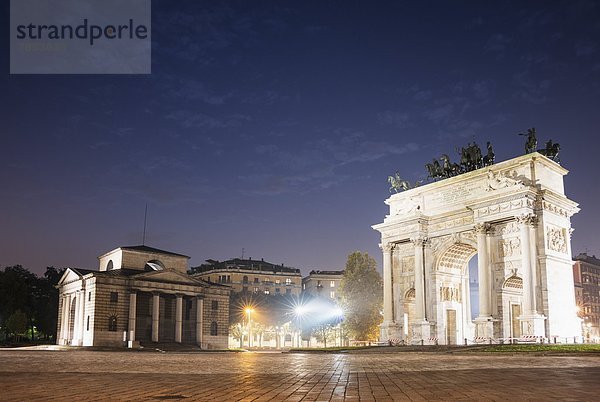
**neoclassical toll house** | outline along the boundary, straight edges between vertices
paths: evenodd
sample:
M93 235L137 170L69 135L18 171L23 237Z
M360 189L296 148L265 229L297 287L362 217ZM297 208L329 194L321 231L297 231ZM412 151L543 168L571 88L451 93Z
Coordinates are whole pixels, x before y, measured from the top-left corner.
M187 274L189 256L182 255L145 246L118 247L99 257L99 271L74 268L67 268L59 283L58 344L78 346L121 346L138 347L140 342L145 344L160 343L179 343L196 344L205 349L228 348L229 287L204 281Z
M572 337L581 335L581 325L576 315L571 256L571 216L579 211L577 204L565 196L563 180L567 170L541 154L535 152L520 157L395 194L385 201L391 210L382 223L372 226L381 233L384 280L384 321L381 327L381 339L399 339L411 343L462 344L464 340L539 337ZM479 316L471 317L468 261L477 254L478 304Z

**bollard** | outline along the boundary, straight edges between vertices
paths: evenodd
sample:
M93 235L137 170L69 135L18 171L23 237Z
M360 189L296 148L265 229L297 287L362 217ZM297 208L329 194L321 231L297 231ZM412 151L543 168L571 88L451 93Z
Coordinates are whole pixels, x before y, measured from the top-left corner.
M468 345L468 341L467 338L464 338L464 345L467 346Z
M421 340L421 346L425 345L424 344L424 340L422 338Z

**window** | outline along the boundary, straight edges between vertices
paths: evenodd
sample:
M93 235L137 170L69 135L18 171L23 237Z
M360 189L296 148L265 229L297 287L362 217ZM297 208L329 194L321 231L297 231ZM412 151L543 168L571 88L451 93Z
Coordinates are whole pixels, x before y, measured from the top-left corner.
M281 283L280 279L276 279L275 282L276 284L280 284Z
M267 295L271 294L270 293L270 291L268 288L264 290L264 294Z
M212 336L216 336L218 333L218 325L216 321L212 321L211 324L210 331L210 335Z
M335 299L335 291L330 291L330 297L331 299Z
M190 318L190 314L192 307L192 299L185 299L186 304L184 305L186 306L185 311L185 320L189 320Z
M333 280L331 281L330 282L330 287L333 288L335 287L335 281Z
M259 292L259 288L258 287L254 287L253 290L254 293L258 293Z
M321 287L322 286L321 281L322 280L318 280L317 283L317 287Z
M254 282L255 284L259 283L259 278L257 277L254 278Z
M275 291L277 294L280 294L280 288L276 288Z
M287 294L285 295L290 295L291 293L291 289L287 288L285 293Z
M113 261L111 260L109 260L106 267L107 270L112 270L113 268Z
M87 316L86 330L89 331L90 327L90 316Z
M165 298L164 301L164 315L165 319L172 319L173 315L172 306L172 299L168 298Z
M243 276L243 283L246 284L248 283L248 276Z
M117 317L113 315L109 317L109 321L108 330L112 332L116 332L117 330Z
M110 302L113 303L117 303L118 301L118 292L110 292Z
M291 278L286 278L285 283L287 285L291 285L292 283Z
M213 300L211 303L211 309L214 310L218 310L218 302L217 300Z
M248 288L247 286L243 286L242 290L245 294L246 293L248 292Z
M91 301L92 293L90 292L88 292L88 301Z

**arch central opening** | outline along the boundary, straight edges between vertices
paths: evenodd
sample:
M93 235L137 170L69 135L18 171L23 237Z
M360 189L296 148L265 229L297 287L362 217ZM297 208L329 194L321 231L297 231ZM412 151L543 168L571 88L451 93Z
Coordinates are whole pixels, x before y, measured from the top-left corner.
M451 245L440 255L436 272L435 285L437 292L437 303L436 320L443 326L438 328L438 335L445 338L446 344L455 344L462 343L464 338L471 338L473 331L473 319L479 315L479 298L477 249L472 245L464 243L456 243Z

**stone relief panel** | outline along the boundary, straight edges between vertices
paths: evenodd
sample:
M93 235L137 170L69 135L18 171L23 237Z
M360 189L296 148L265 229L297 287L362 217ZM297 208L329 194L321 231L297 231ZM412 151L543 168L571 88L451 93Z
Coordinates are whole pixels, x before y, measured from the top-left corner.
M450 235L445 235L447 236L443 236L432 238L431 241L431 245L433 253L435 253L439 250L441 245L447 241L450 237Z
M467 240L472 242L475 243L476 243L476 235L474 231L466 231L468 232L464 232L460 233L461 240L462 239Z
M410 273L414 272L415 261L415 257L413 256L407 256L402 258L402 268L401 272L404 273Z
M439 295L440 301L448 301L461 302L461 299L460 288L456 286L441 286L439 290Z
M400 237L400 236L417 231L419 228L419 226L415 224L411 224L413 225L404 225L397 228L391 229L382 234L382 238L385 239Z
M496 204L481 208L477 209L476 213L478 217L483 217L496 214L497 213L509 211L517 209L526 208L534 208L535 204L535 200L530 199L526 198L520 198L522 199L513 200L502 203Z
M575 210L568 210L550 202L543 200L541 203L543 209L553 213L557 215L569 218L577 211Z
M520 229L517 222L516 221L512 221L510 222L505 224L499 225L495 227L495 234L500 235L508 235L516 233L519 233Z
M495 173L491 170L488 170L487 183L486 191L492 191L510 187L522 188L526 184L524 178L518 176L516 170L499 171Z
M411 255L415 254L414 253L414 247L412 243L408 242L404 243L397 243L395 248L394 250L394 254L400 258L400 261L402 256Z
M546 230L546 234L548 246L548 249L554 251L561 253L567 253L567 230L563 228L558 227L549 225Z
M513 238L501 239L498 242L498 249L499 257L502 258L517 256L521 254L521 243L520 238L516 237L511 237Z
M473 224L474 220L473 216L464 216L466 217L457 218L443 221L443 222L434 223L430 225L430 230L432 231L448 229Z

